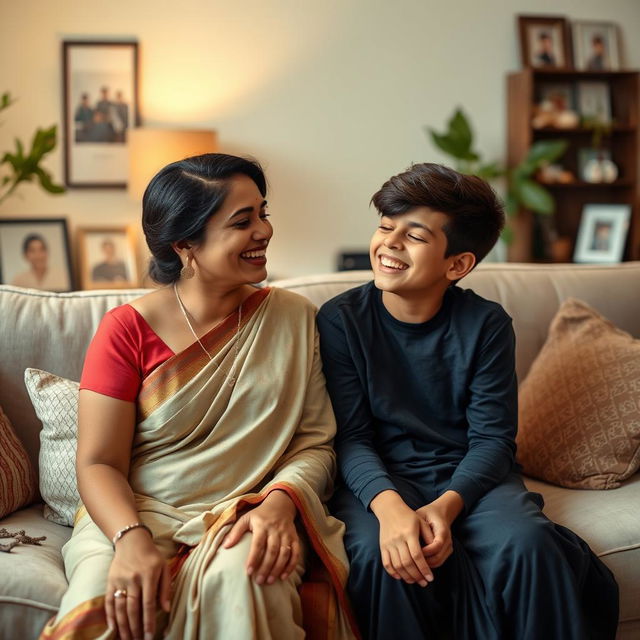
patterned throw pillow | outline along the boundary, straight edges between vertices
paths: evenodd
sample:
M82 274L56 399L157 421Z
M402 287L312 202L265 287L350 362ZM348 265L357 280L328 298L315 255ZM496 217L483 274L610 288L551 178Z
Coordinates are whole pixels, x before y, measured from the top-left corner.
M40 492L45 503L44 518L63 525L72 526L79 499L76 480L75 465L77 438L78 383L38 369L27 368L25 372L25 383L37 416L43 425L40 435L41 444L39 458Z
M567 488L608 489L617 487L640 468L640 341L620 330L583 302L569 298L563 303L551 324L547 340L520 388L519 405L518 459L526 474Z
M27 505L35 499L37 482L34 470L23 446L14 431L9 419L0 406L0 519L22 507Z

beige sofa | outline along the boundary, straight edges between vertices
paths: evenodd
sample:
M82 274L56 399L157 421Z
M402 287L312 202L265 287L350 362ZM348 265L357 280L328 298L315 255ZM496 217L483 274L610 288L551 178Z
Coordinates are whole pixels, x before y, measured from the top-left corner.
M106 310L140 295L141 291L84 292L53 294L0 286L0 403L9 417L37 469L40 426L24 386L23 373L26 367L40 368L78 381L85 350L100 319ZM622 329L640 338L640 262L611 266L539 265L482 265L463 282L465 286L488 298L500 302L513 318L517 339L517 364L519 379L523 380L532 362L545 340L549 324L561 301L570 296L584 300ZM640 638L640 474L636 474L620 488L607 491L570 490L527 479L529 487L544 494L548 516L578 532L613 571L619 583L621 597L619 639ZM26 529L29 534L48 537L43 547L18 545L11 553L0 553L0 637L4 640L25 640L36 637L44 624L55 612L66 585L60 549L71 533L71 529L43 519L41 505L36 504L12 514L0 522L0 526L11 530ZM329 298L370 278L369 272L346 272L338 274L303 277L275 283L306 296L319 305Z

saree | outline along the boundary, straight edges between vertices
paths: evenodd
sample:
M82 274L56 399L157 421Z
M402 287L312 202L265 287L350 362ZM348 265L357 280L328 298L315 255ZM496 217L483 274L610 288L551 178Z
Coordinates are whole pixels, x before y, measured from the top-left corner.
M159 613L157 636L175 639L301 637L335 639L358 637L345 593L348 563L342 540L345 525L329 515L324 503L332 493L336 459L332 446L335 423L322 372L313 305L299 295L280 289L260 289L243 302L241 325L235 312L201 339L212 361L197 343L170 358L144 378L137 402L137 422L133 443L129 477L141 522L150 527L156 544L171 565L172 597L170 614ZM46 640L116 637L107 627L104 606L106 579L113 555L112 544L80 506L72 537L62 550L69 586L56 617L46 626L40 638ZM241 555L247 552L251 536L245 535L237 547L228 550L221 547L222 540L244 509L258 504L275 489L287 492L297 508L300 537L308 557L306 576L313 581L300 583L304 568L299 566L290 585L259 586L247 575Z

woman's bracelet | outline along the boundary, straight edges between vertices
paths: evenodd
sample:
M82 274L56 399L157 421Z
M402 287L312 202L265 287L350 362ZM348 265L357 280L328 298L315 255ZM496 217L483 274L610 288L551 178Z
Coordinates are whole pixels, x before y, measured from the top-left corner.
M153 534L151 530L148 526L141 522L135 522L135 523L128 525L117 531L112 540L112 544L114 549L116 544L125 534L134 529L138 528L142 528L146 530L150 535L153 539Z

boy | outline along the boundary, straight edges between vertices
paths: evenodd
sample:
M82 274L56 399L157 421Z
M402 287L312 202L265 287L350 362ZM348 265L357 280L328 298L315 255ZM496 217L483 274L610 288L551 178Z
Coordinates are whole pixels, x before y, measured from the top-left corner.
M504 211L494 192L483 180L434 164L419 164L386 182L372 200L382 218L369 247L375 281L341 294L324 305L318 315L324 370L338 424L336 447L343 482L332 501L332 512L346 524L345 541L351 564L348 588L364 638L547 639L615 638L618 611L617 586L610 572L574 533L548 520L541 512L542 496L527 492L516 470L517 388L511 320L501 306L455 285L491 250L504 224Z

